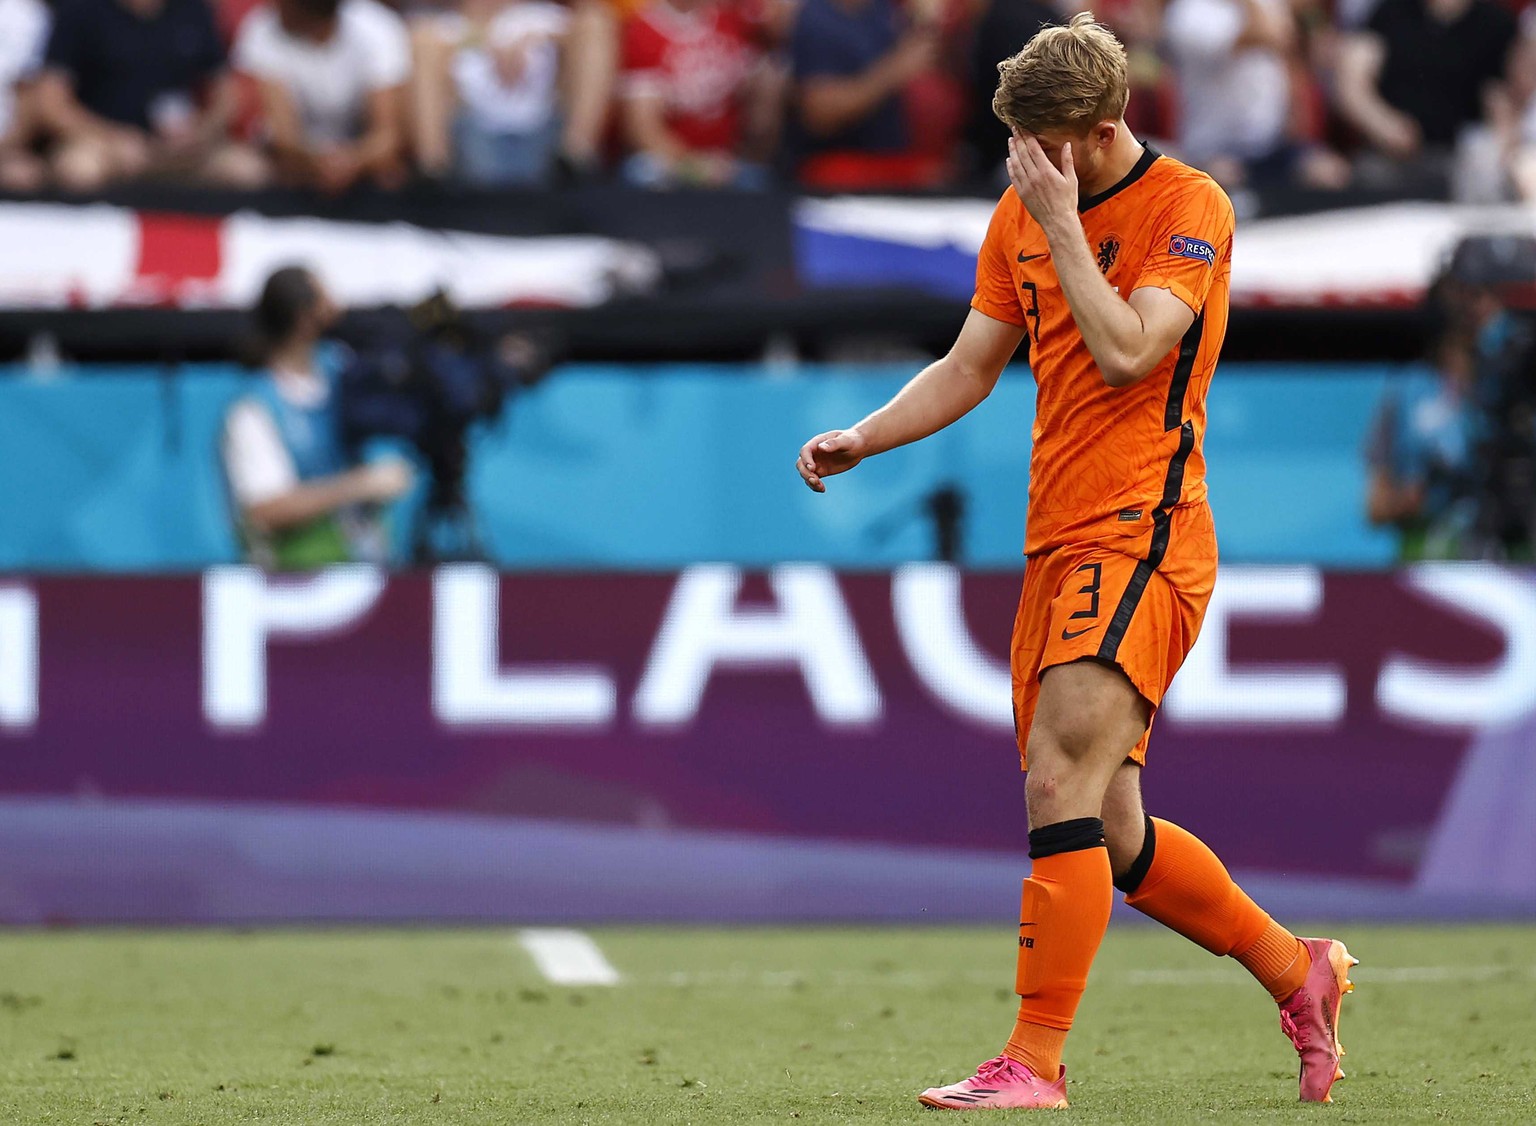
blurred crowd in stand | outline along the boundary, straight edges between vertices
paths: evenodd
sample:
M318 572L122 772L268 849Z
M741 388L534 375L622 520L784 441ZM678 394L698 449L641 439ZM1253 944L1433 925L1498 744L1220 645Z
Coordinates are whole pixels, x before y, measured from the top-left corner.
M0 0L0 189L89 193L141 178L242 188L289 184L338 195L363 182L388 190L420 177L485 186L540 186L611 177L644 187L798 184L827 190L999 185L1005 134L989 111L997 61L1076 8L1043 0L398 0L14 0ZM1133 68L1132 129L1231 186L1387 189L1477 201L1536 196L1536 8L1504 0L1103 0L1093 9L1126 43Z

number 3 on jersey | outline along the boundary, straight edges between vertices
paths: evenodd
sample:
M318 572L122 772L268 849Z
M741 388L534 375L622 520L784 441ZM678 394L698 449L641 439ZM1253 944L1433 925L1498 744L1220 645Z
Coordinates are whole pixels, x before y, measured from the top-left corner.
M1031 281L1021 282L1021 288L1028 296L1028 305L1022 309L1025 316L1033 321L1033 330L1031 334L1031 339L1034 344L1039 344L1039 333L1040 313L1037 284Z

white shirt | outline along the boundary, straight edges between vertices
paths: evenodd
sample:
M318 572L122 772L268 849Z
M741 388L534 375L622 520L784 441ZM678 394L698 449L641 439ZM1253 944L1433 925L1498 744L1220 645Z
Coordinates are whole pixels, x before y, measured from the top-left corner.
M1246 13L1240 0L1172 0L1164 15L1164 36L1178 72L1181 155L1196 162L1215 156L1254 158L1268 155L1283 143L1291 90L1286 64L1280 53L1260 46L1234 51L1234 45L1245 27ZM1258 0L1267 6L1282 7L1285 0Z
M363 130L367 97L373 92L403 84L411 72L411 52L407 28L399 16L375 0L341 0L334 34L324 43L293 37L283 28L275 10L266 4L253 10L242 23L234 43L233 60L237 70L284 86L295 99L307 139L315 144L339 144L355 139Z
M528 0L505 9L492 20L484 36L490 47L521 50L523 63L511 82L498 70L493 52L480 45L463 47L453 58L452 73L461 104L471 116L490 131L508 134L528 134L547 124L555 116L560 58L559 41L565 36L570 22L569 9L542 0ZM464 38L469 27L462 17L449 16L445 32L452 38Z
M48 8L39 0L0 0L0 137L4 137L11 128L14 111L14 88L17 83L31 77L41 66L51 20Z
M233 404L227 413L221 445L226 474L233 497L241 510L271 501L290 492L300 484L300 478L293 459L267 406L255 398L244 398ZM318 379L285 372L273 372L278 394L293 405L308 408L320 405L328 395L326 385Z

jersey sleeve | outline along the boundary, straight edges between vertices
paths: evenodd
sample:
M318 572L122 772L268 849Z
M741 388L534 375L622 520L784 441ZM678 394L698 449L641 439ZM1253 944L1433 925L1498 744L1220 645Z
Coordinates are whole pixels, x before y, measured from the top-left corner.
M975 290L970 307L997 320L1019 326L1026 324L1023 308L1007 257L1011 234L1016 227L1017 211L1016 198L1010 189L1000 201L992 216L988 230L978 255Z
M1199 315L1214 280L1230 261L1235 221L1232 205L1223 191L1212 181L1204 181L1181 195L1152 218L1152 237L1148 257L1132 288L1159 288L1169 290Z

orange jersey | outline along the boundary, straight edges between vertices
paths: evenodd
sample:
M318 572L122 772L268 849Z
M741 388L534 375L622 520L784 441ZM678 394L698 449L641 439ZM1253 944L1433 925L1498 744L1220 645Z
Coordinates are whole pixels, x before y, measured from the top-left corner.
M1142 287L1166 288L1197 314L1183 340L1141 381L1120 390L1106 385L1077 327L1055 272L1045 234L1010 188L997 206L979 256L973 309L1025 329L1037 391L1025 550L1029 556L1072 543L1147 537L1155 551L1159 527L1165 538L1169 511L1176 505L1203 501L1206 493L1202 439L1206 422L1206 395L1227 327L1234 214L1227 196L1211 177L1148 148L1125 180L1079 205L1085 234L1105 276L1123 298Z

